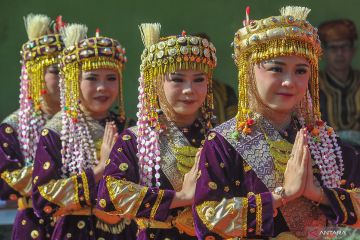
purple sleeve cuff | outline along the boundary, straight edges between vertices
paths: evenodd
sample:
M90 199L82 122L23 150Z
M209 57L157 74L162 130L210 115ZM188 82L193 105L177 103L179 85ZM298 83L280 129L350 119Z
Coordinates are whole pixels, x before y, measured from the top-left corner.
M326 195L330 203L330 206L326 206L322 205L320 207L326 216L332 223L337 224L342 224L351 225L355 223L357 219L355 212L354 207L351 200L350 195L345 189L339 188L329 188L323 187L325 195Z

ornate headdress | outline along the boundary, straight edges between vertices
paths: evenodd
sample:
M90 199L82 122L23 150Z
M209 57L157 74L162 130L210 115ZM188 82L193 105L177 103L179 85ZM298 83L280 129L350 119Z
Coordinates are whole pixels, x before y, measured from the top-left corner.
M255 123L252 118L252 113L249 104L249 91L254 77L251 73L254 65L268 59L276 57L294 55L303 57L307 59L311 66L311 75L309 83L309 89L298 107L298 116L303 126L308 128L309 133L309 144L311 152L320 169L325 186L339 186L343 168L341 152L338 148L335 132L321 120L321 115L319 105L318 61L322 51L317 29L310 24L306 19L310 9L303 7L288 6L281 8L281 16L274 16L259 20L248 20L249 9L247 9L247 18L244 23L245 26L236 32L233 44L234 46L234 53L233 57L238 68L239 94L238 112L236 118L237 130L234 134L235 138L241 130L245 135L251 133L251 125ZM338 168L335 158L339 159L340 165Z
M161 128L158 117L158 101L167 101L159 96L161 91L158 90L158 81L165 75L180 69L189 69L205 72L208 76L208 93L202 109L203 116L206 122L207 128L211 128L211 121L213 109L212 86L212 73L217 63L216 50L213 44L206 39L188 35L183 31L181 35L171 36L160 38L160 24L156 23L152 24L140 24L140 30L145 48L141 56L141 63L140 68L141 76L139 79L140 84L139 88L138 121L138 155L140 163L140 172L142 183L151 186L153 169L155 169L156 186L160 186L159 178L160 160L159 135Z
M24 20L29 41L24 44L20 53L22 57L22 67L20 93L19 129L19 138L20 144L26 165L33 163L37 143L39 138L39 132L45 123L45 120L40 108L43 95L47 93L44 79L46 67L59 63L59 55L64 47L61 37L57 32L64 24L61 20L61 16L59 16L53 29L51 29L51 19L44 15L39 15L29 14Z
M61 30L66 47L63 53L61 61L61 73L60 86L61 96L62 120L62 160L64 164L63 172L64 174L80 172L97 164L97 160L95 146L86 123L85 117L80 109L80 98L79 77L81 72L102 68L111 69L117 71L120 77L119 90L119 105L120 117L125 118L122 96L122 71L127 60L125 56L125 49L121 47L118 41L111 38L99 36L99 31L97 30L96 36L91 38L86 38L87 30L86 25L72 24Z

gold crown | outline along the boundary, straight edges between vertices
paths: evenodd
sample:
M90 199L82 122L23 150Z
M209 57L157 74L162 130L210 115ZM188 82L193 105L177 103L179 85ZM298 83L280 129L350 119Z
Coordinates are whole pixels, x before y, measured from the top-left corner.
M207 69L212 69L217 65L216 50L213 44L204 38L186 35L183 31L183 34L179 36L170 36L165 38L161 38L160 41L145 48L141 56L141 62L140 70L144 72L150 69L158 69L158 74L176 70L175 69L187 68L188 64L194 64L195 69L204 70L208 73Z
M294 55L303 57L307 59L311 66L311 75L309 83L309 90L312 101L312 106L306 106L307 110L306 123L310 122L314 119L320 119L321 115L319 107L318 72L318 60L322 52L317 28L314 27L305 19L311 10L305 7L291 6L287 6L280 10L281 16L274 16L259 20L247 20L245 27L238 30L235 34L233 45L234 49L233 57L238 68L238 78L239 82L238 89L239 95L237 119L237 129L243 129L246 125L246 121L250 116L251 111L249 103L250 85L254 78L251 72L252 65L274 57ZM310 107L312 111L313 115L310 114Z
M42 56L53 57L57 55L62 51L64 47L64 42L63 44L62 37L58 34L48 34L27 42L23 44L22 49L20 52L22 56L23 61L30 61Z
M62 64L65 65L75 62L82 62L83 60L87 61L89 59L99 59L103 58L108 60L113 61L118 65L119 69L122 69L124 65L127 61L125 54L125 49L120 45L118 41L111 38L105 37L94 37L88 38L82 40L74 45L67 48L63 51Z
M236 32L233 44L235 53L233 56L238 66L238 61L237 61L244 52L253 52L258 61L273 57L294 54L310 57L310 59L317 58L321 55L321 46L317 28L313 27L306 19L307 15L311 10L303 7L286 7L281 9L282 15L269 17L264 19L256 20L251 20L247 25ZM267 51L259 51L259 53L254 53L254 50L259 48L259 46L268 47ZM298 44L292 44L296 42Z

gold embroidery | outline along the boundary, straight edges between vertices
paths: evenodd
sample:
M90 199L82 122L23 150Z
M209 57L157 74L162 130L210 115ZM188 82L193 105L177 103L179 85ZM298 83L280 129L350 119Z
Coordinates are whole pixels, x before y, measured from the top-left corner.
M341 194L343 195L340 195L340 198L343 202L346 198L345 195Z
M229 190L230 190L228 186L225 186L224 189L225 192L229 192Z
M118 152L122 152L123 150L120 146L117 150Z
M246 237L247 233L247 215L248 209L247 211L248 207L248 198L243 198L243 204L242 219L242 223L241 221L242 227L242 237Z
M77 223L77 227L80 229L83 229L85 226L86 225L84 221L80 220L82 221L80 221Z
M225 165L222 161L220 164L221 169L222 168L226 167L225 166Z
M77 175L75 175L67 179L51 180L43 185L38 186L38 189L42 197L48 201L53 203L63 208L62 211L68 209L74 210L75 209L81 208L79 201L79 197Z
M236 186L240 186L240 182L241 184L240 180L236 180L235 183Z
M39 177L37 176L35 176L33 180L33 184L37 184L36 183Z
M26 223L26 220L22 220L21 223L22 225L26 225L27 221Z
M119 165L119 169L124 172L128 169L128 164L126 163L122 163Z
M27 167L25 167L10 172L8 171L4 171L1 175L1 179L3 179L9 186L17 191L23 196L30 196L32 191L32 185L31 181L33 169L32 165Z
M90 206L91 204L90 197L90 193L87 177L85 172L84 171L81 175L82 180L83 184L85 198L88 205ZM80 188L80 183L79 186Z
M71 177L73 181L74 185L74 191L75 189L74 195L74 199L76 204L80 205L79 197L79 193L78 184L77 175L75 175Z
M328 189L332 191L335 196L337 200L344 215L344 219L342 223L346 223L348 219L348 217L347 212L345 207L339 198L338 193L333 189Z
M208 136L208 138L207 138L209 141L214 139L216 137L216 133L215 132L211 132Z
M127 135L124 135L122 136L122 140L126 141L131 139L131 136L126 134Z
M110 158L106 160L105 163L106 166L109 165L110 161L111 162Z
M260 236L262 231L262 202L261 195L259 194L257 194L255 198L256 198L256 235Z
M205 215L206 220L210 221L215 215L215 209L211 207L210 207L206 210Z
M245 221L247 221L248 207L248 199L241 197L236 197L228 199L224 198L219 202L215 201L206 201L199 205L195 206L196 212L204 225L211 231L220 235L224 239L228 239L234 236L241 237L246 234L247 228L246 230L247 225Z
M67 233L66 236L67 238L71 238L72 236L72 234L71 233Z
M104 199L100 199L99 202L100 207L105 208L107 204L106 205L106 200Z
M255 208L250 208L250 213L255 213Z
M253 168L244 161L243 165L245 173L246 172L247 172L251 170Z
M50 166L50 162L48 161L43 164L43 168L44 170L48 170Z
M6 148L10 145L8 143L4 142L3 145L4 148Z
M31 233L32 240L33 239L37 239L39 236L39 232L37 230L33 230Z
M215 190L217 189L217 184L214 182L209 182L208 185L210 189Z
M156 213L160 205L165 192L163 191L165 190L159 190L157 198L152 209L150 214L150 218L151 220L155 219Z
M150 203L146 203L145 206L145 208L150 208L151 204L150 206Z
M183 176L190 171L194 164L196 155L199 150L200 149L195 147L189 146L183 146L177 147L179 146L172 145L172 149L175 155L177 167L181 174Z
M123 180L120 180L110 176L106 176L106 186L109 192L109 195L112 202L116 209L118 214L125 214L130 217L135 217L137 212L141 205L146 194L149 188ZM132 186L134 191L130 191L128 187Z
M218 204L218 202L214 201L206 201L201 204L196 206L196 211L199 217L206 226L210 231L213 230L214 226L213 224L212 226L212 217L215 216L215 208Z
M42 136L44 136L48 135L49 131L48 129L43 129L41 133Z
M13 133L13 128L11 127L6 127L5 130L6 133L9 134Z

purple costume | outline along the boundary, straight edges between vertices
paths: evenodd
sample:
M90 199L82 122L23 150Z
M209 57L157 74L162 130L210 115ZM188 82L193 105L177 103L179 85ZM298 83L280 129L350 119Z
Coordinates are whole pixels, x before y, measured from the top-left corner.
M66 177L62 176L61 145L60 135L61 125L61 113L58 113L44 128L38 145L38 149L36 155L37 160L34 166L33 181L33 195L32 197L36 213L41 216L52 217L55 222L54 232L51 238L56 240L71 239L134 239L136 232L136 224L130 220L122 219L116 216L111 216L92 207L96 204L96 198L97 186L94 176L93 169L89 168L80 173ZM111 113L110 118L99 122L89 118L86 119L95 144L98 151L100 148L106 121L115 121L119 131L123 131L124 127L134 124L128 120L122 122Z
M13 224L12 239L49 239L52 229L49 219L45 218L40 218L35 215L32 206L32 202L30 198L31 194L31 177L33 169L33 165L26 166L22 153L20 149L17 131L18 131L18 110L7 117L0 125L0 172L1 176L0 183L0 198L3 200L18 200L18 209L15 220Z
M115 144L110 156L110 161L105 170L104 178L101 180L98 195L98 209L114 214L135 219L139 226L140 231L138 235L138 239L168 239L166 240L196 239L193 224L193 220L190 207L170 209L170 206L176 191L180 191L182 187L183 173L191 169L193 162L189 161L186 163L182 162L174 149L177 147L199 147L204 137L205 130L197 119L191 126L191 127L181 131L171 123L166 123L167 129L160 136L161 166L160 177L161 187L147 187L140 184L139 168L137 154L137 128L131 128L124 131ZM194 156L189 157L194 161Z
M358 218L350 197L350 191L346 191L345 188L354 189L360 184L360 177L356 172L359 167L358 157L350 146L343 146L343 157L345 164L345 172L343 178L347 180L343 188L335 188L331 189L323 187L324 191L330 202L330 206L321 205L317 207L308 200L302 197L291 202L280 208L277 215L273 218L274 212L272 204L272 192L275 187L283 185L275 176L275 171L273 159L269 152L269 146L265 138L264 133L275 140L285 139L289 142L293 142L296 134L296 129L290 127L288 137L281 136L267 120L263 119L263 129L254 126L250 135L241 135L238 140L231 135L235 127L235 118L214 129L208 136L202 151L199 168L202 176L198 180L193 209L196 232L199 239L220 239L234 237L250 237L270 238L284 232L290 232L300 238L306 237L308 227L325 227L327 223L351 225L355 223ZM314 164L313 169L315 177L321 182L318 167Z

